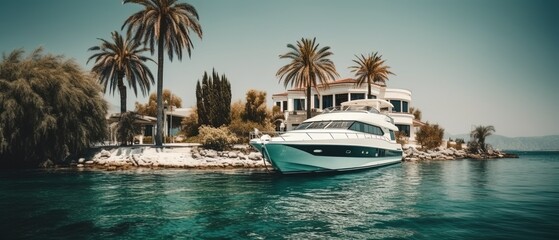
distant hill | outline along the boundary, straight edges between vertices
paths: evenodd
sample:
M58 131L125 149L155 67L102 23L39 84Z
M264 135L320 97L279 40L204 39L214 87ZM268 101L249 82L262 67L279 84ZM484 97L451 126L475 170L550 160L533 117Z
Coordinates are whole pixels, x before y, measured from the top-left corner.
M487 138L486 142L494 147L494 148L504 150L534 151L545 150L559 150L559 135L555 135L535 137L509 137L498 135L492 135ZM468 134L449 135L445 134L445 139L452 138L452 139L461 138L468 142L470 138Z

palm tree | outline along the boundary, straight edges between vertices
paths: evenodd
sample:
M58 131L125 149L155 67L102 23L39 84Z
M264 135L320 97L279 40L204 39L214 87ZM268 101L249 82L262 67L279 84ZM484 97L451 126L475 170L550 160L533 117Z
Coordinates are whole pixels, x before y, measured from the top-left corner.
M487 147L485 143L486 137L490 136L495 130L494 126L488 125L490 126L483 126L479 125L481 126L476 126L474 130L471 131L470 136L473 141L477 142L479 147L480 147L483 152L486 152L486 147Z
M334 80L339 75L336 71L334 63L328 58L333 54L328 46L319 49L319 45L316 41L316 38L311 39L303 39L297 42L297 46L290 44L286 45L290 50L287 54L280 55L280 59L291 59L290 63L280 68L276 74L284 83L286 88L289 84L298 88L306 88L306 104L307 118L311 117L310 101L311 99L311 87L317 89L317 85L320 84L327 86L330 79Z
M145 7L144 9L131 15L124 23L122 27L128 26L128 32L134 32L134 39L138 42L142 42L147 45L148 43L153 55L157 44L158 59L157 92L157 129L155 139L156 146L162 146L163 137L162 133L163 129L163 101L162 97L163 87L163 78L164 50L166 50L171 62L175 53L180 62L182 58L183 49L186 49L190 58L193 45L190 35L190 30L194 31L202 39L202 29L199 22L199 17L197 11L192 5L185 3L177 3L177 0L124 0L123 3L134 3L139 4Z
M114 94L115 89L118 88L121 102L121 113L126 113L126 102L127 98L126 87L124 83L124 77L126 77L129 86L133 89L136 96L139 88L144 96L149 90L151 84L154 84L154 79L152 74L145 62L150 61L154 62L151 58L140 55L149 49L142 48L140 44L133 41L128 34L125 40L118 32L114 31L112 34L113 43L103 39L99 39L102 43L98 46L91 47L88 51L96 51L88 60L87 63L91 60L95 59L95 64L91 70L99 76L99 82L104 86L104 92L107 92L107 86L109 86L109 91Z
M366 82L368 86L368 99L372 99L371 88L371 81L374 83L382 83L384 86L389 74L395 75L389 69L390 67L385 65L385 60L382 60L382 56L377 54L379 52L375 52L366 56L363 55L359 56L356 55L356 60L352 61L358 65L350 66L351 72L354 72L357 79L357 86L361 86L362 84Z

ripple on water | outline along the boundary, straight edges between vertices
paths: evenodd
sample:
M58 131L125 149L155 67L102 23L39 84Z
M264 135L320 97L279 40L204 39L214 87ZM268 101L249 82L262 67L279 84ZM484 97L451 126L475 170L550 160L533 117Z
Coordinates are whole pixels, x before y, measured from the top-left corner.
M225 171L150 170L115 172L91 171L78 172L64 171L0 172L0 216L3 216L0 228L3 238L69 238L73 239L126 238L134 239L153 238L189 239L197 238L264 239L364 239L404 238L408 239L489 238L551 238L556 235L559 218L559 177L555 171L559 165L559 158L531 156L518 159L507 159L491 161L442 161L423 163L405 163L377 169L337 175L299 176L279 176L250 171Z

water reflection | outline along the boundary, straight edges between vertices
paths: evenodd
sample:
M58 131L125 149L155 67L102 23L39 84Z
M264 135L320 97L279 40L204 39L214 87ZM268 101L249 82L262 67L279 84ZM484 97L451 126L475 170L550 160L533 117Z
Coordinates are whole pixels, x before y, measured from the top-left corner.
M154 170L119 172L88 171L80 172L40 172L12 175L0 173L0 215L7 216L0 226L4 238L36 238L40 236L64 237L76 239L89 238L162 238L167 239L218 238L241 239L361 239L404 238L413 239L511 237L521 229L549 229L548 223L559 221L556 209L556 200L559 196L556 171L559 167L557 161L526 162L522 160L492 161L461 160L406 163L365 171L337 175L281 176L249 171L210 171ZM523 236L538 235L537 231Z

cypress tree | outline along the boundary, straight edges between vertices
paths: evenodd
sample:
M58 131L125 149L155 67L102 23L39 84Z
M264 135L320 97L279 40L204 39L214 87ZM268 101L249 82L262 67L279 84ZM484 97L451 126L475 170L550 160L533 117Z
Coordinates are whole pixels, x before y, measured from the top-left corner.
M218 127L229 124L231 120L230 114L231 110L231 86L225 75L220 76L214 69L210 77L205 71L201 84L199 80L196 89L196 93L198 113L198 121L200 125L209 125L213 127Z

